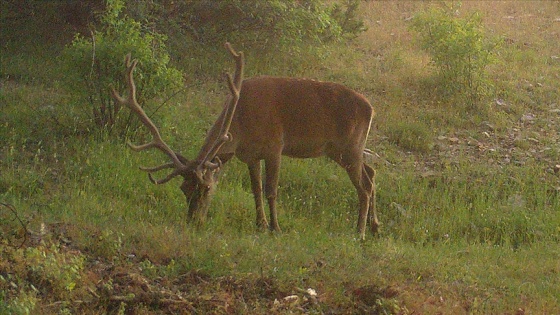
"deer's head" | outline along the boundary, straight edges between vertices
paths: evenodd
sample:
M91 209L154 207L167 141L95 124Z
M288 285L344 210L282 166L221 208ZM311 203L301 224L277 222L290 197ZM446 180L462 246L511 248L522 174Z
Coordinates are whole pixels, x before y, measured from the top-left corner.
M243 74L244 61L242 52L235 52L229 43L226 43L226 47L234 58L236 62L236 70L234 79L227 73L227 80L231 95L226 102L224 109L224 113L218 133L207 139L211 145L203 147L197 159L192 161L173 151L163 140L158 129L138 103L136 97L136 88L133 77L133 72L137 64L137 60L131 60L130 53L126 57L125 62L127 70L128 97L124 98L116 91L112 89L113 96L117 102L130 108L149 130L153 138L151 142L137 146L129 143L130 148L135 151L140 151L151 148L157 148L168 156L171 162L155 167L139 167L148 173L150 181L155 184L164 184L179 175L183 177L183 182L180 187L186 198L189 208L189 218L194 218L201 222L205 219L211 194L215 187L221 166L221 162L217 156L220 149L226 142L231 141L232 137L229 130L236 107L239 100ZM173 169L167 176L161 179L155 179L151 174L164 169Z
M215 189L218 179L220 168L203 170L203 173L197 173L196 167L197 169L196 163L192 163L192 167L182 175L183 181L180 187L181 190L185 196L188 206L188 215L189 219L198 223L203 223L207 215L210 202L211 196Z

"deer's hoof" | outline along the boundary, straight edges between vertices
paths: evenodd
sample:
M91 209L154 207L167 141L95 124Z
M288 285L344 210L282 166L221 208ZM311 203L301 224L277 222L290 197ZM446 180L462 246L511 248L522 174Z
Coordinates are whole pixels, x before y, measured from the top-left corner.
M378 221L372 221L370 227L371 229L371 233L374 235L378 235L379 234L380 224Z
M268 226L268 222L265 220L261 221L257 221L257 225L256 223L257 229L258 231L263 232L267 230L269 225Z

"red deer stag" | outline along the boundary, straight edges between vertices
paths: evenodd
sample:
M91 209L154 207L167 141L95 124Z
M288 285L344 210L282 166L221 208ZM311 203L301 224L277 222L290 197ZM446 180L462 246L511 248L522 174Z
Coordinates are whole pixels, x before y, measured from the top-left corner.
M256 206L256 225L264 230L267 226L274 231L281 231L278 222L276 204L279 169L282 155L298 158L312 158L326 155L345 169L358 194L359 202L358 232L361 238L365 238L366 223L369 219L372 232L376 232L379 225L375 205L375 171L364 162L363 156L374 110L366 98L360 94L340 84L304 79L262 76L243 80L244 57L242 52L237 53L227 42L226 47L236 61L236 71L233 79L228 73L227 80L231 95L227 99L222 112L210 130L198 155L194 160L189 160L174 151L163 141L157 128L137 103L133 75L137 60L131 61L129 54L126 59L128 91L128 98L123 98L113 89L113 96L116 101L131 108L150 131L153 137L152 142L139 146L129 145L135 152L155 147L168 155L172 162L157 167L140 169L148 172L150 180L156 184L162 184L181 174L183 178L181 188L189 204L189 219L195 215L205 217L210 195L217 181L218 174L223 164L234 156L248 165L252 189ZM265 183L264 192L268 202L270 214L270 226L265 216L263 204L261 170L261 159L265 164ZM167 168L174 169L167 177L156 180L150 174Z

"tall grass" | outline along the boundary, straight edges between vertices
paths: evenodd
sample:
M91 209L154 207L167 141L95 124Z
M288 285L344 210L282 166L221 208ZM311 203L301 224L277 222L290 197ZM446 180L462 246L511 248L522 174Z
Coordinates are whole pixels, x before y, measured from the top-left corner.
M405 240L420 243L445 242L464 240L471 242L516 248L521 245L542 241L550 241L555 242L559 240L558 227L560 219L556 210L559 206L557 192L552 185L542 185L542 179L551 176L536 167L496 169L490 170L484 165L465 165L445 171L439 176L432 176L425 178L410 173L405 175L413 177L396 179L400 186L391 186L390 191L397 191L389 196L391 209L384 221L387 222L393 235Z

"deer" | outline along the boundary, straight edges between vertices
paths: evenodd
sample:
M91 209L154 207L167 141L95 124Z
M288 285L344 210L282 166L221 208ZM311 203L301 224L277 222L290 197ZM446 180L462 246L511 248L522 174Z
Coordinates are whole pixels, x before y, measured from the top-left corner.
M178 176L182 177L183 181L180 187L188 203L188 220L198 217L202 222L207 214L210 197L216 186L222 166L234 156L247 165L256 209L256 224L258 229L281 232L277 212L277 195L279 179L279 172L282 156L297 158L314 158L325 156L337 163L345 170L357 193L359 204L357 228L360 239L364 239L368 221L373 235L377 234L379 225L376 208L375 170L365 162L364 155L372 152L365 147L375 111L365 96L341 84L302 78L263 76L244 79L244 53L234 51L230 43L224 45L236 62L235 75L225 74L230 93L225 100L222 111L210 129L196 157L191 160L170 148L161 137L159 130L136 100L136 89L133 74L138 61L128 54L125 59L128 95L125 99L112 87L112 95L115 101L133 111L152 135L151 142L140 145L127 144L134 152L155 148L167 155L170 161L157 167L140 167L154 184L163 184ZM151 174L166 169L172 169L166 177L155 179ZM264 210L262 189L268 204L270 219L268 223ZM261 160L265 163L265 183L263 188Z

